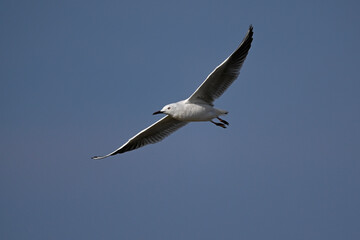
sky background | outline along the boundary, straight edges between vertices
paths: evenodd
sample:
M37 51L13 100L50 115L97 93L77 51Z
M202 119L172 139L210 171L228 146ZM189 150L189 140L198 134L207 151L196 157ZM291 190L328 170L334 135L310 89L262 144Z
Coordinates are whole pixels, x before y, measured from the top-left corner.
M0 239L180 239L330 239L360 239L360 16L360 2L355 0L249 1L132 1L14 1L2 0L0 4L0 157ZM209 123L191 123L160 143L100 161L91 160L90 156L106 154L114 150L135 134L160 118L151 114L166 104L187 98L202 82L212 70L234 51L245 35L251 23L254 27L254 41L238 79L214 105L230 112L225 118L231 124L226 130Z

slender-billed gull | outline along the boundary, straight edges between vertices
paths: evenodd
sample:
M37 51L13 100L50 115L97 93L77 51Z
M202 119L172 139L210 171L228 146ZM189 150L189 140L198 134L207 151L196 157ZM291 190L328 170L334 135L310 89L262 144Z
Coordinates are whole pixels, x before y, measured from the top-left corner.
M172 133L190 122L203 121L209 121L220 127L225 128L229 123L219 117L228 113L227 111L218 109L213 107L213 103L215 99L219 98L238 76L241 68L250 49L253 38L253 28L250 24L247 34L237 49L209 75L206 79L188 99L174 103L169 104L165 106L159 111L152 114L165 114L167 115L147 128L143 130L130 139L123 145L114 151L104 156L96 156L91 158L96 159L102 159L114 155L137 149L145 145L159 142ZM213 119L217 119L221 122L214 122Z

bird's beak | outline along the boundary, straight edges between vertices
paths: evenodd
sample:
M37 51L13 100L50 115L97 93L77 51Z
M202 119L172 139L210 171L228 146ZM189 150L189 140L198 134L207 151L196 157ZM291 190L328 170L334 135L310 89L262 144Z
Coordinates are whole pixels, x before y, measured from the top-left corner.
M161 111L156 111L158 112L154 112L153 115L164 113Z

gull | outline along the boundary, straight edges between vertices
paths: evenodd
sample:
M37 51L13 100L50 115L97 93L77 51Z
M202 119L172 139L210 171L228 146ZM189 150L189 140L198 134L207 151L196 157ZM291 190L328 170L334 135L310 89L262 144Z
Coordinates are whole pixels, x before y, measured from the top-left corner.
M95 156L91 159L100 159L134 150L149 144L153 144L159 142L169 135L190 122L208 121L220 127L225 128L229 123L219 117L228 113L228 111L215 108L213 102L223 94L227 89L237 78L251 46L253 38L253 27L250 25L246 36L238 47L229 57L213 70L205 80L190 97L184 100L166 105L159 111L154 112L153 115L160 114L167 115L147 128L141 131L116 150L104 156ZM218 122L212 121L214 119L220 120Z

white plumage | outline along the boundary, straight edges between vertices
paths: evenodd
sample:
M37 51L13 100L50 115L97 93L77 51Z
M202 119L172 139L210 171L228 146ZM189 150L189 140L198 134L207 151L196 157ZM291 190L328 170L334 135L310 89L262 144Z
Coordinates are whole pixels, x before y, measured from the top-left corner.
M167 105L162 108L163 109L154 113L155 114L165 113L166 116L140 132L130 139L123 145L114 151L104 156L96 156L91 158L96 159L102 159L113 155L122 153L136 149L146 145L155 143L160 141L172 133L190 122L199 121L209 121L218 126L225 128L229 123L219 117L222 115L227 114L227 111L214 108L213 103L215 99L219 98L238 76L241 68L250 49L253 38L253 27L250 26L247 34L237 49L223 62L217 67L215 69L188 99ZM211 120L216 118L221 121L219 123Z

